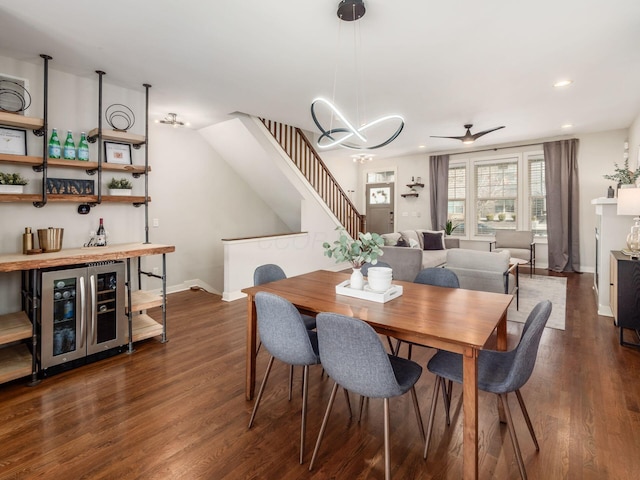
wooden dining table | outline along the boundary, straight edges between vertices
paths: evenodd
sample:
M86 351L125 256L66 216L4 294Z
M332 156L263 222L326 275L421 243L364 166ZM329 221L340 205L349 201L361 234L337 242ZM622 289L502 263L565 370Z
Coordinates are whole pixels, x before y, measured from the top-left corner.
M478 479L478 352L482 350L495 332L498 351L507 349L507 331L506 324L507 310L512 300L513 295L431 286L398 281L392 283L403 287L403 294L385 303L362 299L336 293L336 286L349 278L350 274L321 270L241 290L248 295L245 399L252 400L255 391L257 322L254 296L261 291L273 293L287 299L301 311L311 315L323 312L333 312L361 319L369 324L380 334L461 354L463 359L463 478L468 479Z

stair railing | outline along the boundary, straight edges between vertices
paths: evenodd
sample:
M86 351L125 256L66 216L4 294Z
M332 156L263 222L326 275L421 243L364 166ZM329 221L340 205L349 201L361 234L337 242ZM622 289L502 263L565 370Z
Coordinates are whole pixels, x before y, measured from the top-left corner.
M359 213L353 203L333 176L319 155L304 134L299 128L290 126L262 118L260 118L263 124L320 196L352 238L358 238L358 232L366 232L366 216Z

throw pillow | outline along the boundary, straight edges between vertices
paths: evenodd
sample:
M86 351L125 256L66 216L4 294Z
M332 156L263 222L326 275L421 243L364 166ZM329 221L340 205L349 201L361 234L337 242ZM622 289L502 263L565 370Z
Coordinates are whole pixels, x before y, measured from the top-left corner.
M412 240L416 242L415 243L419 245L419 248L422 248L422 235L418 236L418 233L414 230L406 230L404 231L400 231L400 233L402 237L409 246L413 248L412 241Z
M424 229L417 230L420 236L421 242L424 242L424 233L427 232L433 234L441 234L441 237L442 249L446 249L445 239L445 235L444 230L437 230L437 231L425 229ZM423 244L423 249L427 250L426 249Z
M409 241L409 247L412 248L421 249L421 247L419 243L417 241L412 238L410 238Z
M400 237L397 242L395 246L400 247L409 247L409 244L401 237Z
M386 246L395 246L401 237L400 233L396 232L392 233L382 234L381 237L383 238L385 247Z
M443 236L441 232L434 233L430 232L423 232L424 242L424 250L443 250Z

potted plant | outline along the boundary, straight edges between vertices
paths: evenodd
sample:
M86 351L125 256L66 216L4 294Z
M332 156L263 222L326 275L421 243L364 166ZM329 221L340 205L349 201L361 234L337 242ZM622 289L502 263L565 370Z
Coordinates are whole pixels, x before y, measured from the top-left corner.
M0 193L6 193L21 194L24 190L24 186L28 184L28 180L23 177L18 173L4 173L0 172Z
M627 157L622 168L619 167L617 163L614 163L615 173L611 175L604 175L603 177L606 179L612 180L616 182L618 188L621 188L623 186L635 186L637 180L640 175L640 168L633 172L629 169L629 162Z
M109 190L109 194L113 196L126 196L131 195L132 189L133 187L132 182L125 178L120 179L112 178L107 186Z
M362 289L364 285L364 281L360 269L364 263L369 263L373 264L377 263L377 258L383 254L381 247L385 244L381 236L375 233L365 233L359 232L357 240L352 239L343 228L339 227L340 235L338 240L333 242L333 246L327 242L323 242L324 254L330 258L335 258L337 263L347 262L351 263L353 270L350 286L355 289Z
M453 231L457 228L459 224L456 224L454 227L452 220L447 220L444 226L442 226L443 229L445 233L445 235L450 236L452 235Z

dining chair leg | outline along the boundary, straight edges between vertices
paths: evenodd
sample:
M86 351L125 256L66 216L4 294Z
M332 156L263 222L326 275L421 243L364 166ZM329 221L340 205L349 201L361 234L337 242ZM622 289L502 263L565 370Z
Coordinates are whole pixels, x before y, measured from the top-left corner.
M521 476L522 480L527 480L527 476L524 464L518 442L510 410L508 404L507 394L497 394L503 407L508 428L513 447L515 452L516 458Z
M334 383L334 386L331 392L328 404L318 436L312 457L310 463L309 468L311 472L324 434L335 398L338 387L338 383Z
M359 412L358 423L360 423L364 407L364 403L365 397L361 395L360 397L359 406Z
M537 452L540 450L533 426L521 394L519 389L515 391L515 392L524 417L526 422L533 441Z
M288 400L290 401L292 400L292 396L293 378L294 369L293 365L290 365L289 372L289 389Z
M303 388L302 411L301 425L300 454L300 464L303 464L306 429L307 403L308 397L308 388L309 368L308 364L303 367Z
M353 417L352 412L349 395L347 390L345 389L343 389L347 406L349 413L349 418L351 418Z
M420 411L417 397L415 389L415 386L411 388L411 394L413 402L417 420L422 440L424 442L426 441L424 427Z
M396 345L392 352L392 353L394 356L398 356L400 348L402 341L398 339L396 342Z
M449 426L450 424L450 407L451 399L447 390L445 381L444 377L439 377L442 389L443 398L445 411L446 421L446 425ZM449 382L451 386L451 381L449 381Z
M271 356L262 382L258 393L254 407L252 413L248 427L249 429L251 428L257 412L264 390L271 369L275 358Z
M423 458L426 459L432 431L437 403L438 396L442 377L437 376L434 384L434 388L432 398L431 406L426 434L425 445L423 453Z
M387 336L387 338L390 350L390 353L393 354L395 349L392 343L391 337Z
M412 345L410 342L408 345L408 354L407 359L411 360L412 354Z
M385 480L391 480L390 449L390 423L389 402L389 398L384 398L384 435L385 475Z

